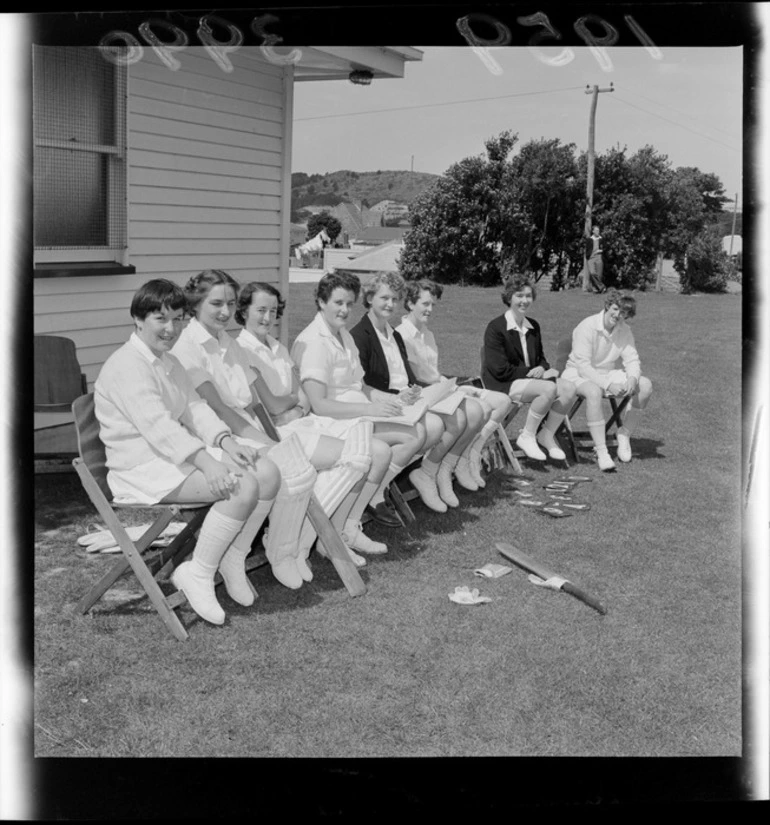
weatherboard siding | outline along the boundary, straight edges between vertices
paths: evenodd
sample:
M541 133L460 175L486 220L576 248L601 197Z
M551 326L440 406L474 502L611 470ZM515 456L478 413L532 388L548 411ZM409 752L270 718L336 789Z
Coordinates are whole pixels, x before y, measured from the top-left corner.
M287 250L289 157L291 134L291 72L261 60L255 50L243 50L229 55L235 70L226 74L202 48L189 48L176 54L181 68L172 72L148 47L141 61L130 67L128 90L128 262L137 269L133 275L38 279L34 282L36 333L65 335L75 342L81 366L92 386L105 359L127 339L133 327L129 314L130 301L137 288L150 278L165 277L181 284L201 269L222 268L241 282L257 279L274 283L286 293L288 286Z

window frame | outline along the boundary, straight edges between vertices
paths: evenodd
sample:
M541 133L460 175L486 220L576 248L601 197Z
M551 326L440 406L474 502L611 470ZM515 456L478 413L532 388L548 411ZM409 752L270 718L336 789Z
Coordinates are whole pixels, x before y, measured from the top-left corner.
M110 213L123 208L124 222L118 231L122 237L122 245L116 246L120 239L114 237L114 227L107 221L108 236L106 245L98 247L93 245L68 247L34 246L34 277L60 277L64 274L75 275L102 274L107 271L134 272L135 268L128 265L128 159L127 136L128 104L128 71L126 65L114 65L112 101L116 135L119 141L114 145L106 144L78 145L68 141L49 138L40 138L33 136L33 154L40 148L66 149L72 151L83 151L107 160L106 167L106 193L107 207ZM78 263L84 264L83 271L78 271ZM101 263L105 266L95 266Z

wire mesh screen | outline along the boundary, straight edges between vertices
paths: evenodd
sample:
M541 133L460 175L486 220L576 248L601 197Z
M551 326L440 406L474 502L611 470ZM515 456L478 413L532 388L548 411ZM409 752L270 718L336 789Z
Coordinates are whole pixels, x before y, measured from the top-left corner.
M36 46L33 53L34 193L34 231L36 248L124 248L126 233L125 160L125 118L126 72L106 60L96 48Z

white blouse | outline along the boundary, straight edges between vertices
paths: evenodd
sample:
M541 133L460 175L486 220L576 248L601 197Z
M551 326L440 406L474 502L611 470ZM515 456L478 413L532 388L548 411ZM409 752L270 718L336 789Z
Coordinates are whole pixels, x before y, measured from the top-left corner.
M238 412L253 426L262 431L258 422L244 411L252 404L251 384L253 380L252 371L247 354L225 330L221 331L217 337L212 336L194 317L182 332L172 350L172 354L182 363L196 389L206 382L212 383L224 404Z
M237 344L246 351L250 365L260 373L271 393L277 397L288 395L291 391L293 382L294 366L288 350L281 342L268 334L265 344L251 332L244 327L236 339Z
M358 349L350 333L344 328L340 330L340 338L334 335L319 312L316 317L296 338L291 351L291 357L299 370L300 381L315 380L325 385L327 389L327 397L332 400L361 403L368 403L369 400L363 391L364 372L360 362Z
M442 376L438 368L438 351L434 335L427 327L420 331L407 316L404 316L397 330L402 337L406 347L408 360L415 376L418 380L426 384L431 384L439 382Z
M199 450L214 444L218 436L231 431L198 395L181 363L171 354L156 356L134 332L129 341L109 357L103 366L94 387L95 413L100 425L100 436L105 448L108 471L107 479L116 501L155 504L180 485L196 468L186 460ZM222 453L212 447L209 451L218 458Z
M392 327L386 323L386 330L384 334L375 328L375 330L383 350L387 362L389 373L389 389L399 391L409 386L409 380L398 345L394 337Z

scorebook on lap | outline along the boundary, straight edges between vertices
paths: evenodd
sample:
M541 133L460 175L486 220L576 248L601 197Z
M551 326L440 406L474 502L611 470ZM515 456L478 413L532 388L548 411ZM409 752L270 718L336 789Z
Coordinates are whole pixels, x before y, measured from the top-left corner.
M402 415L389 417L366 417L373 422L386 422L413 425L419 420L428 409L437 413L451 415L465 398L464 394L456 389L456 378L444 378L438 383L422 388L420 396L416 402L411 405L404 407Z

